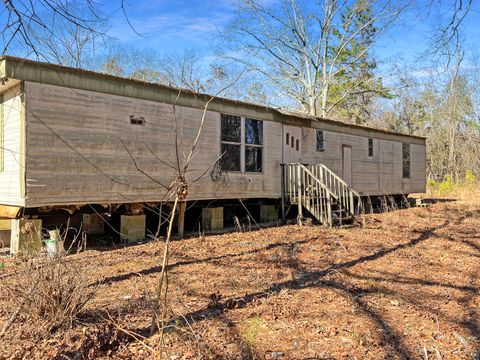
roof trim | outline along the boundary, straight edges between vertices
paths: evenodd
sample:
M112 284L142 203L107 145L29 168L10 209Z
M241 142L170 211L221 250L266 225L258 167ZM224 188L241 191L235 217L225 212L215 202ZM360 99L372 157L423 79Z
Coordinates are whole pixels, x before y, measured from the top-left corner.
M195 93L189 90L176 88L160 84L150 83L137 80L119 77L87 70L79 69L48 63L3 55L0 59L0 69L3 77L21 80L112 94L143 99L196 108L203 108L206 101L212 99L212 95ZM260 105L219 97L215 97L209 105L209 110L226 113L308 127L318 128L324 125L330 130L358 134L366 136L384 135L380 138L391 138L399 141L408 139L412 143L425 144L425 137L404 134L322 118L318 118L305 114L297 113Z

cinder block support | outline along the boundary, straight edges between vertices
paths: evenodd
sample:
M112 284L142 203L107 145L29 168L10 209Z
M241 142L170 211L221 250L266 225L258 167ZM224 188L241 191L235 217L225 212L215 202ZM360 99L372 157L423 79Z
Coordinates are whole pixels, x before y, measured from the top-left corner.
M275 206L276 205L260 205L260 221L263 223L268 223L277 222L278 220L278 212Z
M224 229L224 211L223 207L218 207L214 208L202 208L202 226L205 231L216 231Z
M32 252L39 251L42 246L42 237L41 233L42 229L42 219L13 219L11 222L10 251L12 255L18 254L20 252Z
M104 226L104 220L100 215L96 214L83 214L82 217L82 230L86 232L87 234L92 235L103 235L105 227Z
M120 222L120 230L122 241L130 243L136 242L145 239L146 227L146 215L121 215Z
M9 230L0 230L0 249L5 248L9 248L10 246L11 231Z
M10 247L11 227L11 220L9 219L0 220L0 248L8 248Z

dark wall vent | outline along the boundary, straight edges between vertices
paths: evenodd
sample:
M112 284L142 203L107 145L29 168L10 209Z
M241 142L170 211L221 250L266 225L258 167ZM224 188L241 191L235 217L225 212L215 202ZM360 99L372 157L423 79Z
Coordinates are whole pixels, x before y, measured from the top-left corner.
M135 117L134 115L130 115L130 124L133 125L145 126L146 125L146 121L144 117Z

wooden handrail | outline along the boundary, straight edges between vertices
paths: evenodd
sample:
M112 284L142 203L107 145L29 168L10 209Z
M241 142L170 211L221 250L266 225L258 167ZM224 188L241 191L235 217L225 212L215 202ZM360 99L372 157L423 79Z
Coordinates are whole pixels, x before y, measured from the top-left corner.
M302 208L307 209L316 219L325 224L332 225L332 218L331 214L332 198L338 198L307 168L303 164L294 163L292 164L285 164L283 172L284 176L284 198L288 198L290 202L298 204L298 209L299 221L302 217Z
M293 163L289 164L282 164L283 168L282 195L282 204L287 197L290 202L298 205L298 210L299 218L302 218L302 209L305 208L318 220L325 224L332 225L332 199L336 203L339 209L340 222L342 222L342 215L344 212L349 216L355 217L356 213L354 206L354 196L360 199L360 194L354 190L340 177L323 164L313 165L305 165L298 163Z
M318 164L316 165L309 165L310 168L312 168L314 173L320 175L320 180L323 180L326 185L334 192L340 197L340 206L352 216L355 216L359 211L354 209L354 198L355 196L360 204L361 198L360 194L350 187L347 182L323 164Z
M319 166L324 169L332 175L340 182L344 185L348 187L353 193L355 195L359 197L360 197L360 194L356 191L350 187L350 186L347 182L334 172L323 164L318 164L314 166Z
M338 196L334 193L324 184L304 165L302 164L296 164L301 168L309 175L326 191L330 193L330 195L336 199L338 199Z

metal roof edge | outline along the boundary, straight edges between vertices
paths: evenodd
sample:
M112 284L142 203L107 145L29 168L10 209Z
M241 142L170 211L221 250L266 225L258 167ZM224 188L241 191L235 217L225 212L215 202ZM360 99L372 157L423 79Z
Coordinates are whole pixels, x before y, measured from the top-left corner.
M311 122L325 123L335 127L382 134L415 139L425 142L425 137L384 130L325 118L316 117L306 114L289 111L247 102L239 100L235 100L201 93L196 93L190 90L178 88L156 83L151 83L133 79L116 76L88 70L4 55L0 57L0 70L4 76L20 80L29 81L113 94L133 97L190 107L203 108L206 101L213 99L210 104L209 110L242 115L248 117L261 117L262 119L289 123L306 126ZM148 93L153 89L158 91L153 94ZM55 71L54 77L48 70Z

